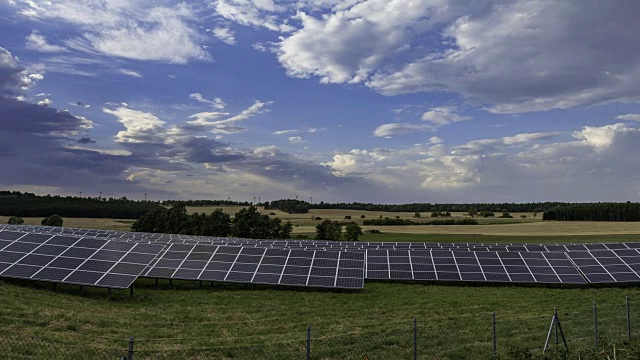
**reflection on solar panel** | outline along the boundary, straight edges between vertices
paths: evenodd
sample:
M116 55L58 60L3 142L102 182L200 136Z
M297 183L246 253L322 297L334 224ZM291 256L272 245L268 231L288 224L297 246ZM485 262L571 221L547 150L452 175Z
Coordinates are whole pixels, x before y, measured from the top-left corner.
M531 283L561 283L582 284L586 283L580 272L576 269L564 253L542 252L479 252L452 250L367 250L366 279L449 281L502 282Z
M358 289L364 286L364 253L317 251L309 251L297 249L276 249L199 245L173 244L143 273L144 277L177 279L269 284L280 285Z
M127 242L121 242L52 235L11 232L0 232L0 277L4 277L103 287L112 288L128 288L162 249L163 245L157 245Z
M587 252L572 252L567 254L575 265L584 275L590 283L636 282L640 281L640 277L638 273L640 270L640 253L634 249L621 250L598 250Z

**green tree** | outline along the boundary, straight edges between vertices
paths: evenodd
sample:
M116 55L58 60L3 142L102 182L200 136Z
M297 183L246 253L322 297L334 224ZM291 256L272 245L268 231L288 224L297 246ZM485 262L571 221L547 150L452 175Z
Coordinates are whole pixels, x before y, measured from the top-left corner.
M339 222L326 219L320 223L316 225L316 239L321 240L330 240L337 241L341 238L342 227Z
M350 241L358 241L359 237L363 235L363 233L361 227L354 222L350 222L352 223L347 224L345 228L345 232L344 236L345 240Z
M9 218L7 224L14 225L23 225L24 223L24 219L20 217L17 217L13 216Z
M281 219L277 218L272 219L268 215L264 215L258 212L254 205L248 208L244 208L236 213L231 223L231 234L236 237L260 239L284 239L289 238L292 230L292 226L290 222L282 224Z
M525 214L519 216L523 219L527 218L527 215L523 215Z
M477 210L473 209L471 210L469 210L468 213L469 216L474 217L478 214Z
M204 216L201 221L199 228L199 230L195 235L208 236L216 236L223 237L229 235L231 232L231 216L223 211L221 208L219 208L214 210L211 214Z
M414 218L421 218L421 215L419 211L415 211L414 216Z
M46 226L53 226L60 227L63 225L63 221L62 217L59 216L55 214L45 218L41 221L41 225Z
M343 218L346 220L351 220L351 216L349 215L347 215Z
M361 219L365 219L366 217L364 214L360 216Z

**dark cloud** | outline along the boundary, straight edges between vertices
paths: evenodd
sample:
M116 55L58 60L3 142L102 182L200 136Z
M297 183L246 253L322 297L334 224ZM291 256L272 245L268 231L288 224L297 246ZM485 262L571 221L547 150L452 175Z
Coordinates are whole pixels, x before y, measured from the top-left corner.
M10 52L4 48L0 47L0 95L18 95L23 90L31 86L32 82L28 75L26 73L24 68L18 63L17 58L14 58Z
M96 141L91 139L90 137L83 137L77 140L78 145L79 144L83 144L96 143Z

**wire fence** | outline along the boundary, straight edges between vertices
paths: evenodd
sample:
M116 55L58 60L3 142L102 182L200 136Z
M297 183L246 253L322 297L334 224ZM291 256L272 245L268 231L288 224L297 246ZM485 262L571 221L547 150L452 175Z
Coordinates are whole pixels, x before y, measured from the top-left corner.
M63 336L57 333L38 335L0 329L0 358L15 359L172 359L275 359L279 360L300 359L541 359L640 359L640 306L627 300L597 304L581 311L565 312L560 308L538 316L518 316L495 313L482 313L472 317L452 317L441 319L408 319L390 323L371 324L336 330L327 325L315 328L311 325L297 332L268 337L261 336L218 338L173 338L151 339L140 338L118 339L102 337Z

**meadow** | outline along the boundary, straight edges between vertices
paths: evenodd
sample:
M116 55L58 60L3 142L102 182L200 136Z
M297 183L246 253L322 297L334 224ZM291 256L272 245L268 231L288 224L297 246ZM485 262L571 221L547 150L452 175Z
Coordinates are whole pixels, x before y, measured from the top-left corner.
M130 335L135 337L136 359L197 358L204 359L304 359L307 325L311 325L312 359L362 359L365 353L372 359L411 359L413 352L413 319L417 318L419 359L492 358L491 314L496 311L499 358L528 358L524 354L541 354L554 306L559 309L572 354L593 353L593 330L592 301L597 300L601 341L598 358L609 356L613 346L617 346L617 358L637 358L635 338L640 338L640 287L556 287L383 282L367 281L361 291L327 291L295 288L213 283L200 288L198 282L162 281L157 290L152 279L138 279L133 299L126 291L114 291L112 300L108 300L105 289L60 285L55 292L50 284L9 280L0 281L0 353L39 359L62 357L73 359L116 358L124 354ZM394 226L378 227L384 234L366 234L361 241L399 241L529 243L638 241L640 223L546 222L518 217L513 219L500 223L469 226ZM340 221L347 214L357 221L364 212L366 218L382 216L412 218L414 213L386 213L339 210L318 210L305 214L292 215L275 212L277 216L299 222L294 234L311 234L313 229L311 215ZM66 218L64 226L127 230L131 220ZM631 299L632 343L626 345L625 295ZM38 224L41 219L27 218L26 223ZM227 207L226 211L233 213L239 209ZM189 211L204 211L200 207Z

